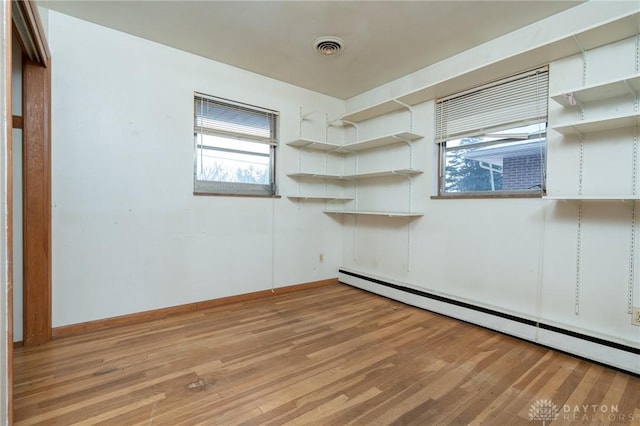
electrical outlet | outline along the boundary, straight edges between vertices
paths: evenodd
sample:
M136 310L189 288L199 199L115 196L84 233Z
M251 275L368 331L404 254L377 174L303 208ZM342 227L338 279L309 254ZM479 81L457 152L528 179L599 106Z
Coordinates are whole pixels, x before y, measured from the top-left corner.
M633 325L640 326L640 307L634 307L632 311L632 318L631 322Z

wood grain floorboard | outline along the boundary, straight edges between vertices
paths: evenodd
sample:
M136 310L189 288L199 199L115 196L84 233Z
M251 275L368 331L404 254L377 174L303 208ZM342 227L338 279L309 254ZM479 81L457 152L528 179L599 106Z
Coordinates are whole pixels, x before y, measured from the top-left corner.
M497 333L386 299L348 286L333 285L263 299L168 316L156 320L62 338L35 348L15 348L14 419L17 425L197 425L442 425L520 425L543 424L530 416L532 404L547 399L557 408L558 418L545 424L609 424L640 425L640 379L617 371ZM602 408L616 411L602 414Z

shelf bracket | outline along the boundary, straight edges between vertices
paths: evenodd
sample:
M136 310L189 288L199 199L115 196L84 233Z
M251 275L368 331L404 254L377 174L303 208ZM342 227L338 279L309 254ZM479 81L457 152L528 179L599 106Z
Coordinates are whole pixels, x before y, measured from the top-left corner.
M634 112L637 113L639 109L640 98L640 94L634 90L634 88L630 85L628 80L624 80L624 83L627 88L634 98Z
M309 119L308 117L312 115L315 111L311 111L307 113L303 113L303 109L301 106L299 109L299 136L302 140L302 129L303 123L304 121L308 121Z
M354 127L356 133L355 138L356 141L360 140L359 139L359 127L357 123L342 119L341 121L346 124L350 126Z
M573 35L572 39L573 38L579 48L581 52L583 57L582 78L582 86L586 85L587 71L587 52L584 48L577 35Z
M401 106L409 111L410 115L410 131L413 132L414 114L413 108L409 105L397 99L393 99L393 102Z
M576 105L579 109L580 110L580 114L581 120L584 120L585 118L585 110L584 106L582 102L576 100Z
M409 148L409 168L413 168L413 145L412 141L400 137L396 135L392 135L393 138L400 141L406 143Z

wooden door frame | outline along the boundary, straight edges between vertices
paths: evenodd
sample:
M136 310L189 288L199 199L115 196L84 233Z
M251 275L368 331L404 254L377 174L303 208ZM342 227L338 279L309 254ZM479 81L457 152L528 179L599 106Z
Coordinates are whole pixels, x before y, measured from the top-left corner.
M51 91L50 68L30 60L23 62L23 129L22 134L23 218L23 344L28 347L48 342L52 337L51 287L52 273L51 250L51 175L50 108Z
M7 167L6 173L7 185L6 203L7 209L7 235L6 239L7 265L7 321L8 325L7 340L7 422L12 425L13 417L13 236L13 204L12 133L14 126L14 118L12 114L12 59L13 51L11 43L13 35L12 26L17 33L23 56L23 114L21 122L23 133L23 168L31 173L29 179L23 178L23 230L25 249L23 255L24 272L23 299L25 315L23 340L26 345L42 343L51 339L52 320L51 315L51 147L50 140L51 80L50 53L36 3L32 0L4 1L5 22L4 33L7 49L3 60L8 72L4 82L6 95L3 101L6 112L7 132L6 137ZM30 318L28 326L26 319L34 316L42 318L34 323ZM33 325L36 333L29 334L27 328ZM28 144L31 150L24 156L24 148ZM9 16L13 26L8 24ZM26 235L27 226L31 231Z
M23 342L25 346L37 345L51 340L52 321L51 304L51 156L50 136L51 78L50 55L44 32L35 0L14 2L12 13L13 21L23 53L22 86L23 188Z
M5 417L8 424L12 424L13 418L13 213L13 189L12 179L13 175L12 164L12 93L12 27L11 23L12 9L12 2L3 2L2 21L2 33L1 38L6 50L2 59L1 67L5 72L2 105L3 114L2 125L2 130L5 143L6 161L4 175L0 179L6 182L3 204L7 210L3 213L7 232L1 244L6 246L4 247L6 255L0 260L6 266L6 270L0 279L0 283L6 281L6 312L7 331L5 344L6 348L6 365L0 366L0 370L4 375L6 367L6 389L1 389L2 393L6 390L6 401L0 397L0 421L1 423ZM5 291L2 287L0 291Z

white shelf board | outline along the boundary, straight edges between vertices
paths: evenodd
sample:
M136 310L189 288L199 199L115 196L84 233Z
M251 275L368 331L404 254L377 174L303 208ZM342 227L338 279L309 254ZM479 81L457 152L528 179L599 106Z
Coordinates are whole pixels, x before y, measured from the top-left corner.
M408 132L401 132L356 142L344 145L342 148L343 151L359 151L399 143L406 141L413 141L421 138L424 136Z
M303 178L324 179L339 180L343 178L339 175L328 174L322 173L305 173L299 172L301 173L294 173L288 174L289 177L296 178Z
M417 212L396 212L374 211L366 211L344 210L340 211L328 210L324 210L324 213L330 214L347 215L369 215L374 216L397 217L419 217L423 216L423 213Z
M321 200L344 201L350 201L354 199L353 197L332 196L330 195L291 195L287 198L294 200Z
M327 151L336 150L342 147L339 145L322 141L301 138L294 141L288 142L287 145L294 147L306 149L310 149L322 151Z
M335 180L351 180L372 178L394 176L411 176L423 173L423 170L413 169L397 169L395 170L389 170L373 172L359 173L342 175L338 175L319 173L306 173L304 172L287 174L289 177L296 178L330 179Z
M371 178L393 176L399 175L404 176L410 176L419 174L424 172L422 170L414 169L399 169L395 170L390 170L374 172L360 173L351 174L343 175L340 179L349 180L364 179Z
M351 122L361 122L406 108L392 99L357 111L345 115L342 119Z
M543 199L554 200L568 201L572 200L587 201L627 201L640 200L640 195L548 195L543 197Z
M564 94L572 94L574 99L580 103L588 103L596 101L626 96L635 96L635 94L640 94L640 74L633 74L621 78L603 82L598 84L587 86L578 87L573 89L564 91L550 96L556 102L566 107L571 106L568 99Z
M607 130L632 127L639 122L640 113L632 113L624 116L577 121L561 125L552 126L553 129L563 134L567 135L583 133L589 133Z

